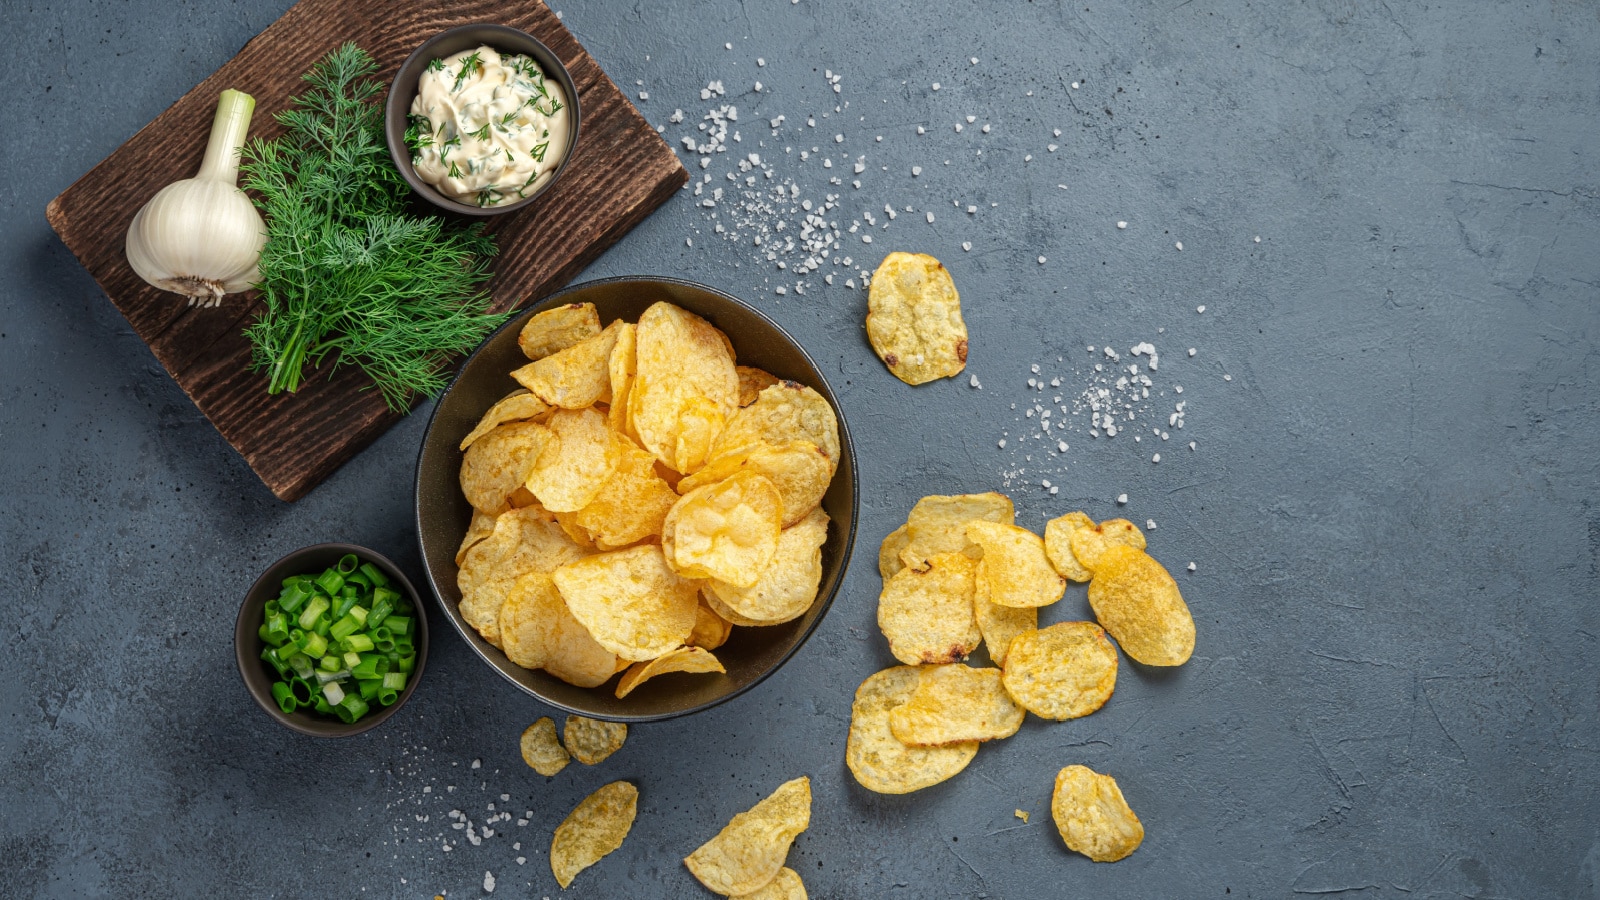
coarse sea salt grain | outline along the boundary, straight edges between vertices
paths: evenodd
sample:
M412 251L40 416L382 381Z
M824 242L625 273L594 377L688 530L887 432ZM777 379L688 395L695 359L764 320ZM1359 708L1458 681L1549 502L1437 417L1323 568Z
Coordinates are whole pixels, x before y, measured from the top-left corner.
M971 242L963 242L961 246L962 246L963 251L968 251L969 253L972 247Z
M1128 222L1120 220L1116 222L1116 228L1120 230L1127 229Z
M1192 561L1187 564L1187 569L1190 573L1196 571L1197 565Z
M1206 305L1198 305L1196 309L1197 314L1203 314L1206 310Z
M982 389L982 385L977 375L972 373L969 378L969 386L975 389Z
M1128 495L1125 493L1118 495L1115 502L1119 505L1126 505L1128 502Z
M1175 247L1178 251L1182 251L1184 249L1181 241L1175 243Z

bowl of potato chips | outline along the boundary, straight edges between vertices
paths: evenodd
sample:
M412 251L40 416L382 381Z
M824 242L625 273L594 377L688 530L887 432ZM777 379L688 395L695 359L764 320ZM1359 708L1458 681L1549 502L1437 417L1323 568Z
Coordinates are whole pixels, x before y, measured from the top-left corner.
M433 411L419 457L416 485L417 531L427 576L445 614L473 650L501 675L535 698L571 713L614 721L650 721L699 711L747 690L777 670L810 636L844 580L856 528L857 488L852 444L835 395L817 365L782 328L740 300L704 285L667 278L622 277L575 285L537 303L499 329L467 360Z

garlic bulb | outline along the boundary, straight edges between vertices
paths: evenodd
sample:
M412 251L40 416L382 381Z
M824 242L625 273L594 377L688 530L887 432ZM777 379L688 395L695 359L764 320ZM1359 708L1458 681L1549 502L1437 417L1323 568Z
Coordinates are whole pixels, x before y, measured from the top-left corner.
M243 291L258 279L257 263L267 235L263 220L248 197L237 186L241 151L256 101L249 95L229 88L221 94L202 165L196 177L172 183L157 193L135 216L128 231L125 252L133 271L153 286L187 296L191 306L215 307L225 294Z

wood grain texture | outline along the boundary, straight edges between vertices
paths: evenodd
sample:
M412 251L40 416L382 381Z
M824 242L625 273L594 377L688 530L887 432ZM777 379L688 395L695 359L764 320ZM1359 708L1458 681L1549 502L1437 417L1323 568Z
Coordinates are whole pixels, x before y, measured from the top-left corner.
M51 225L191 399L276 496L288 502L299 498L398 420L357 367L309 372L299 393L268 396L264 376L253 371L243 329L261 307L254 293L227 297L219 309L191 309L180 296L149 287L128 267L123 254L124 237L133 215L160 187L197 171L219 92L230 87L252 94L258 102L251 136L274 137L283 131L271 117L302 89L301 74L339 44L352 40L375 57L381 81L389 81L411 50L440 30L485 21L527 30L547 45L567 64L583 108L579 140L562 178L532 206L488 221L499 249L489 287L496 309L516 308L563 285L683 185L689 177L675 155L550 10L543 3L484 0L425 0L397 4L383 0L302 0L244 47L237 56L175 103L49 204L46 212Z

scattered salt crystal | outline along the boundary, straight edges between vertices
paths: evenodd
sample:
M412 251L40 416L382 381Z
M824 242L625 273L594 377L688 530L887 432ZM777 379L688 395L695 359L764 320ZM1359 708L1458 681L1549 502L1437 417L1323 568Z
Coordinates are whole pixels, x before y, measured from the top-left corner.
M1147 526L1146 526L1148 530L1157 530L1157 523L1152 519L1147 519Z
M1196 348L1189 348L1187 352L1188 356L1192 357L1196 355L1197 351Z
M1116 222L1116 226L1119 230L1122 229L1126 229L1128 222L1120 220Z
M1181 241L1177 241L1179 242L1175 242L1175 246L1178 251L1183 251L1183 245Z
M1038 264L1042 265L1045 264L1047 260L1046 257L1041 255L1037 259Z
M1260 243L1261 239L1259 235L1258 235L1253 238L1254 243Z
M966 211L969 215L971 214L975 214L978 208L974 205L969 205L966 207Z
M732 50L734 46L730 43L725 43L725 50Z
M763 89L763 84L759 81L754 81L754 90L757 92L761 92Z
M836 134L834 139L836 143L842 143L844 140L844 136L841 134Z
M1071 83L1070 87L1075 90L1079 88L1080 84L1076 81Z
M638 91L638 99L641 101L646 101L650 98L648 92L642 91Z
M965 117L965 121L970 124L975 122L976 117L973 115L968 115Z
M987 134L991 132L991 125L986 123L981 129L981 133Z
M911 173L913 177L920 176L921 172L921 166L913 166L911 169Z
M1000 448L1005 448L1008 442L1004 439L999 439L996 445Z
M1128 501L1128 495L1125 493L1119 495L1116 499L1116 503L1119 505L1125 505Z
M764 58L759 58L756 60L758 67L764 67L766 64Z
M1196 309L1197 314L1203 314L1206 309L1206 305L1199 305Z
M872 239L871 235L862 235L861 239L863 243L868 244L872 243Z
M925 128L919 124L916 129L916 133L919 135L925 134Z
M1053 486L1049 488L1049 492L1052 496L1058 494L1059 490L1059 486Z
M1194 451L1196 448L1196 442L1192 441L1188 444L1190 451Z
M470 768L475 770L481 768L481 759L474 759L471 764Z
M495 879L491 872L487 871L486 870L483 881L483 890L487 893L492 893L495 889Z
M977 65L979 61L977 57L973 57L968 61L972 65Z
M1058 145L1052 143L1052 144L1047 145L1047 150L1053 153L1058 149Z
M1222 377L1224 381L1231 382L1232 378L1231 374L1226 374Z
M939 91L942 85L938 82L933 82L930 88L934 91Z
M1196 564L1191 561L1187 566L1187 570L1191 572L1196 571Z
M1153 454L1152 461L1153 464L1159 464L1161 460L1161 457L1159 453L1155 453L1157 454Z
M957 122L954 126L954 131L959 134L963 129L963 125Z
M972 245L970 242L963 242L961 246L964 251L970 252Z
M926 221L931 224L935 222L935 216L931 211L926 213Z
M691 238L686 238L686 245L687 247L691 247L693 246Z
M516 863L519 865L524 865L526 861L526 858L522 856L518 856L516 859Z

